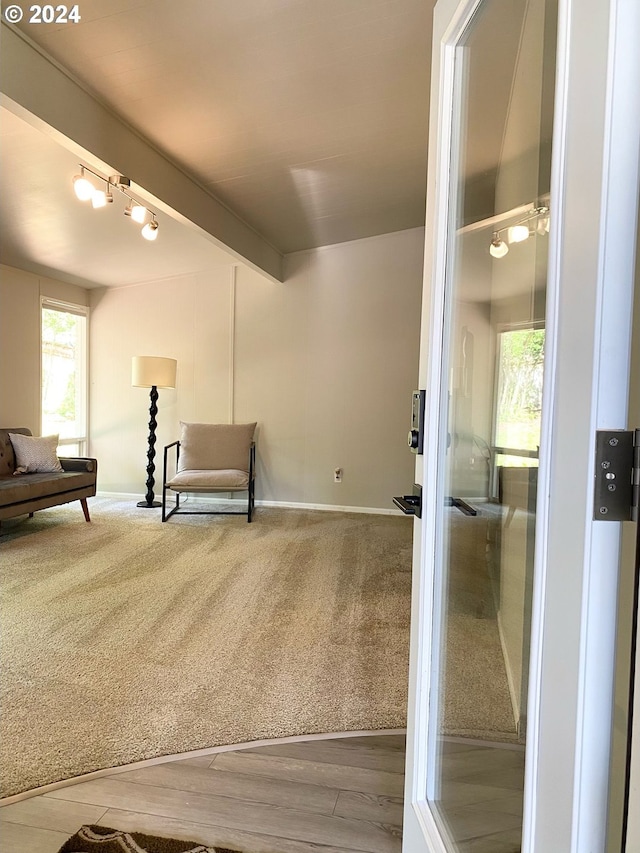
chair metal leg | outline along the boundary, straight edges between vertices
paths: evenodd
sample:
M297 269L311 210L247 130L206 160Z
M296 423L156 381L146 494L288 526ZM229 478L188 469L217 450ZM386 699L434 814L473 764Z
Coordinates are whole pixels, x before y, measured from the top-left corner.
M179 493L176 493L176 505L167 513L166 508L167 486L167 476L168 452L170 448L176 447L176 456L175 465L177 471L180 453L180 441L176 441L164 447L163 462L163 486L161 508L161 521L165 522L175 513L179 506Z
M255 503L255 497L254 492L255 484L254 479L250 479L248 490L247 522L251 524Z
M248 499L247 522L251 524L254 505L255 473L255 443L253 440L250 445L249 462L249 470Z
M166 508L166 494L167 488L163 483L162 517L161 518L162 522L166 522L176 513L179 508L180 502L180 494L176 492L175 494L176 500L175 505L167 513Z

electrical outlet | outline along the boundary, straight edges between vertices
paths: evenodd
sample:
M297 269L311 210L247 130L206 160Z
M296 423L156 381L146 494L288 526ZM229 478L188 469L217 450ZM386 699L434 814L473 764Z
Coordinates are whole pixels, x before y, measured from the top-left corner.
M334 470L334 483L340 483L342 482L343 470L342 468L337 468L335 469Z

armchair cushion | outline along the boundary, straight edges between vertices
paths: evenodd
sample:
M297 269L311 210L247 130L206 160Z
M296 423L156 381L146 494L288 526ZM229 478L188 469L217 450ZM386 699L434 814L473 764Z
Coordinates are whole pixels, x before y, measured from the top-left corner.
M178 474L185 471L223 471L248 472L249 456L256 423L240 424L206 424L181 422L181 435Z
M216 470L191 470L179 472L165 485L175 491L188 491L192 492L201 491L205 492L215 490L229 491L237 489L246 491L249 481L249 476L247 472L234 469L220 469Z

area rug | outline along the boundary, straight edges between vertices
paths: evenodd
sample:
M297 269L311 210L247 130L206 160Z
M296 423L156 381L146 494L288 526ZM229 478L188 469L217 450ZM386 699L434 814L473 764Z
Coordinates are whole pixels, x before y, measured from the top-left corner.
M401 728L406 725L412 523L405 517L267 508L258 508L254 524L233 516L177 516L164 525L155 511L139 511L134 504L99 498L91 501L91 525L76 506L46 510L0 539L0 647L1 667L0 766L4 796L97 770L165 755L268 738L317 733Z
M206 846L192 842L163 838L137 833L131 833L111 829L107 827L87 825L83 827L61 847L59 853L239 853L226 848Z
M413 524L399 516L259 508L254 523L232 516L177 516L163 525L157 512L137 510L134 503L98 498L91 500L92 524L85 523L77 505L46 510L0 538L0 772L2 797L87 773L157 757L264 739L319 733L404 728L406 721ZM478 618L478 602L486 599L485 583L476 591L466 578L463 597L453 595L449 618L444 730L447 734L498 740L515 739L513 717L495 618ZM460 553L460 571L473 569L471 558Z

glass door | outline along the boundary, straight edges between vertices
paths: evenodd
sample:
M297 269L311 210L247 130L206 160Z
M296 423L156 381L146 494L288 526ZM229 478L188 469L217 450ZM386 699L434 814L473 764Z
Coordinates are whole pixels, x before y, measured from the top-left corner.
M635 113L631 131L625 99L637 98L639 65L631 32L639 14L628 0L439 0L435 16L420 385L427 391L424 457L418 457L415 482L423 488L422 518L415 521L414 572L405 812L403 850L409 853L538 853L599 849L605 830L611 694L615 634L615 591L620 528L592 518L595 429L625 426L636 202L628 184L637 181L640 122Z
M440 565L436 584L441 600L431 656L441 678L433 699L432 720L435 753L428 783L428 801L451 850L521 850L531 612L535 548L537 482L543 382L548 237L553 205L550 188L557 7L547 0L505 4L502 0L486 0L473 15L459 41L454 68L460 125L453 141L455 191L450 208L443 360L443 393L440 424L441 499L436 512L436 539L439 543ZM498 30L503 34L498 45L491 48Z

